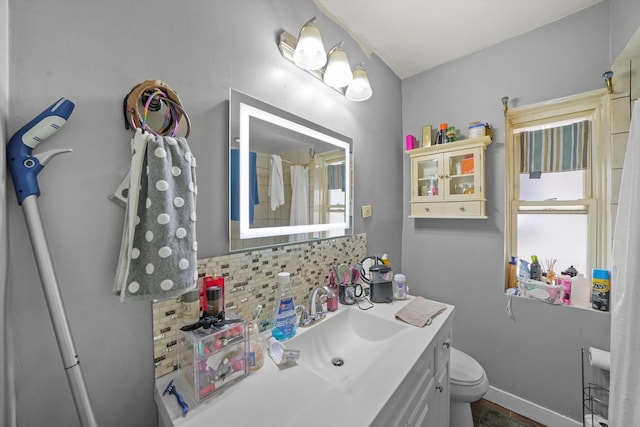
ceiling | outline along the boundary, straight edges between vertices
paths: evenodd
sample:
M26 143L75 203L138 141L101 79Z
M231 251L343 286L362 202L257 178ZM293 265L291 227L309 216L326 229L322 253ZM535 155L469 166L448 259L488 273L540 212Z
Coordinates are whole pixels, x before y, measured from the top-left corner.
M317 6L330 18L347 30L360 44L367 53L372 52L382 59L400 78L405 78L538 28L598 3L603 0L314 0Z

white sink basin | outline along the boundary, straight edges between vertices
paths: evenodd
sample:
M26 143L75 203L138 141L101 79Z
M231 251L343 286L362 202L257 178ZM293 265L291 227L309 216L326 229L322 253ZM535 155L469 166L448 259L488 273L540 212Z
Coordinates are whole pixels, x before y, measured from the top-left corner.
M381 318L363 311L354 309L344 309L314 325L285 343L287 348L301 350L298 365L305 367L327 382L352 396L356 396L367 386L366 375L384 375L386 365L392 362L390 356L393 344L408 330L408 325L396 320Z

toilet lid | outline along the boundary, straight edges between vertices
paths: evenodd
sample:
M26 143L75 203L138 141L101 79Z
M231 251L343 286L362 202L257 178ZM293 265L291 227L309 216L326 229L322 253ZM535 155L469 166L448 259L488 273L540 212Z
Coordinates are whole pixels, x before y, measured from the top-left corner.
M451 348L450 359L450 381L457 384L470 386L479 384L483 381L485 374L484 370L478 362L470 356L465 353L454 348Z

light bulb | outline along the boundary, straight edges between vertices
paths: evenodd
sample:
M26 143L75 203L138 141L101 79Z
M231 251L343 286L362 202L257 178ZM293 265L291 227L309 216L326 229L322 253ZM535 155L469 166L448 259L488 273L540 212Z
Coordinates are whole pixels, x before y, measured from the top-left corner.
M327 66L323 78L324 82L329 86L336 88L341 88L350 84L353 79L353 75L349 64L346 52L339 45L330 50Z
M358 102L368 100L372 95L372 89L366 72L363 68L358 66L353 71L353 79L351 83L346 90L345 95L349 100Z
M306 70L317 70L323 67L327 62L327 55L323 45L320 32L313 22L308 22L301 30L293 56L294 63L299 67Z

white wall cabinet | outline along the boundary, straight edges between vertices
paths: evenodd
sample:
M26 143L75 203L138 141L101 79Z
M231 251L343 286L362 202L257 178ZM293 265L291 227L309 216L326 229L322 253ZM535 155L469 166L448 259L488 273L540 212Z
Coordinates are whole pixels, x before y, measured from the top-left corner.
M398 388L371 425L381 427L449 427L450 393L449 369L451 334L452 328L450 319L441 329L430 345L422 354Z
M491 142L491 137L485 136L428 147L425 147L407 151L411 160L411 209L410 218L486 218L485 177L485 149Z

